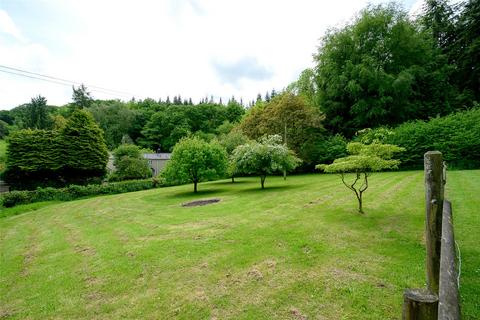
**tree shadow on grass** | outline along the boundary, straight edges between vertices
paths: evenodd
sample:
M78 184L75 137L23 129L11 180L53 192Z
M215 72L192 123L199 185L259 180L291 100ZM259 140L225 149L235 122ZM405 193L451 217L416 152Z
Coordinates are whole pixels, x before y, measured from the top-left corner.
M215 182L211 184L218 185L227 185L234 186L238 184L242 184L253 183L253 181L241 180L235 180L235 181L233 184L230 179L229 181L225 181Z
M208 189L204 190L200 189L196 194L192 191L184 191L171 194L165 197L165 198L186 199L184 200L199 199L203 198L206 196L217 195L223 193L229 189L217 188L211 188L213 189Z
M266 193L296 189L301 187L305 185L301 184L295 184L281 185L267 186L266 185L264 189L261 189L261 187L259 183L258 186L246 189L242 189L237 191L240 193L257 193L259 192Z

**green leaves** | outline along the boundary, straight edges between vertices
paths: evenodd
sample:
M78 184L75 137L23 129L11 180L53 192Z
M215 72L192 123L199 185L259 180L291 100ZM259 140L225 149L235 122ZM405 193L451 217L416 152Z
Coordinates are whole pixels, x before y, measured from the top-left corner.
M148 164L147 160L143 158L141 150L138 146L131 144L123 144L113 151L114 157L114 162L115 170L109 177L109 181L116 181L136 179L142 179L147 178L152 176L152 172Z
M139 114L138 110L133 110L129 108L123 103L119 101L96 101L89 110L104 132L105 139L107 144L110 149L113 149L120 144L124 135L133 133L135 134L134 126L139 124L137 123Z
M32 98L30 103L26 105L22 117L21 115L23 128L36 129L44 129L42 130L50 129L52 125L52 120L50 117L50 112L47 106L47 101L45 97L39 95L39 96Z
M358 142L352 142L347 145L347 150L351 155L341 158L335 159L333 163L328 165L324 164L317 165L316 168L328 173L339 173L343 184L354 193L358 201L358 211L363 214L363 202L362 195L369 187L368 178L371 172L379 171L389 169L396 169L401 162L392 158L394 154L405 150L404 148L393 145L380 143L376 141L370 144L365 144ZM345 177L345 173L354 173L354 178L353 182L347 183ZM359 185L356 183L360 181L364 181Z
M342 28L330 30L323 38L316 57L317 64L316 69L317 103L326 116L326 126L335 133L341 133L349 137L362 128L390 124L398 124L411 119L422 118L451 112L452 108L448 102L452 100L451 92L453 87L448 83L448 71L444 66L444 60L440 52L435 46L428 33L418 27L401 8L394 4L370 6L359 13L353 21Z
M288 147L292 149L302 160L304 164L313 166L319 158L314 158L315 154L312 150L317 142L324 139L325 132L322 123L324 117L320 111L309 104L308 100L302 96L298 96L287 92L278 95L269 102L252 108L240 124L242 130L250 139L258 139L265 135L281 135Z
M282 138L278 135L272 135L261 138L260 142L252 141L238 147L234 150L231 159L234 164L236 172L242 174L257 174L264 177L268 174L285 171L289 171L298 166L301 162L301 160L295 156L293 152L286 147L282 142Z
M385 142L405 147L406 151L400 154L399 158L402 162L402 167L407 168L419 168L423 166L423 156L425 152L433 150L441 151L445 160L450 167L461 168L474 168L480 166L480 108L476 108L471 110L460 112L444 117L433 118L427 122L423 121L408 122L390 130L391 134L383 137ZM365 135L366 139L375 136L382 136L385 129L378 128Z
M406 150L403 148L395 145L374 143L367 145L357 142L352 142L347 145L347 151L352 155L337 159L330 165L321 164L315 167L328 173L367 172L381 171L381 170L398 168L400 161L391 159L394 154Z
M81 110L74 112L60 131L36 130L20 130L11 134L7 151L7 166L4 178L13 186L19 188L30 187L40 184L50 185L65 184L72 182L83 183L94 177L102 177L105 173L105 169L108 158L108 154L102 131L96 124L92 116L86 111Z
M165 106L152 115L142 131L142 133L145 137L142 144L147 147L155 149L159 147L166 151L171 151L175 145L179 140L192 134L211 134L215 133L217 128L227 121L232 123L238 121L244 112L243 106L232 100L231 100L227 106L219 105L213 103L193 105L173 105Z
M60 155L60 139L57 133L52 131L24 129L26 130L15 131L9 136L7 150L7 171L21 171L32 172L44 170L50 170L55 171L62 167Z
M67 121L66 126L61 130L60 134L62 146L62 162L64 167L70 170L75 170L96 171L100 175L104 175L106 164L108 160L108 152L102 131L98 126L90 113L84 110L78 110L73 113Z
M179 141L175 146L170 160L161 175L170 183L178 183L193 182L196 191L196 184L201 181L216 178L225 175L228 164L226 151L216 142L208 143L196 137L188 137Z

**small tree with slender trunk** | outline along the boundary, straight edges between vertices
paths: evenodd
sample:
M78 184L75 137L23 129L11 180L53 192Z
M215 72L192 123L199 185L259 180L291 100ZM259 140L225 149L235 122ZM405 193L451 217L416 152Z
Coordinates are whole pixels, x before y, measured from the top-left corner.
M179 183L192 182L194 185L194 192L197 193L197 184L202 181L216 178L224 176L226 172L228 162L226 153L223 147L216 142L209 143L197 137L188 137L180 140L175 146L170 160L162 173L167 182L175 184Z
M347 150L350 154L349 156L336 159L333 163L328 165L324 164L317 165L316 168L328 173L336 173L340 175L342 183L355 194L358 202L358 211L363 214L363 193L368 189L369 185L368 177L374 172L384 170L397 168L401 161L392 159L394 154L405 150L404 148L389 144L383 144L376 142L368 145L357 142L352 142L347 145ZM346 181L346 173L354 173L354 178L351 183ZM363 182L358 186L359 181Z
M234 129L229 132L230 133L225 134L221 134L218 138L218 142L224 147L230 158L233 152L237 147L246 143L249 141L248 137L243 134L240 130ZM233 184L235 182L236 168L235 163L230 159L228 169L228 173L230 176Z
M260 142L252 141L238 147L234 150L230 160L234 163L236 172L242 174L256 174L260 175L261 188L264 189L264 184L268 174L278 173L292 170L300 164L301 160L296 157L294 153L283 144L281 136L277 135L272 135L260 139Z

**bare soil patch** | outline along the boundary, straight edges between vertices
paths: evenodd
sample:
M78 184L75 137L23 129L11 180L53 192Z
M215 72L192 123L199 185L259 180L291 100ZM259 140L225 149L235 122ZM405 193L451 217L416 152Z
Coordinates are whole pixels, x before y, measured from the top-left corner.
M182 204L182 207L187 207L202 206L214 203L220 202L222 200L217 198L215 199L198 200L185 203Z

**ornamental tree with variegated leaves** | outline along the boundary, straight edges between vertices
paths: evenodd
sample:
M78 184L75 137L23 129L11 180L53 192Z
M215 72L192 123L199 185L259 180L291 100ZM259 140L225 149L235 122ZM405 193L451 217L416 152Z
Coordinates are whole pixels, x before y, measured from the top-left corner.
M263 190L266 177L269 174L278 173L292 170L298 166L301 162L290 149L283 144L281 136L276 135L262 137L259 142L253 141L247 143L236 148L231 156L231 161L234 163L236 172L240 174L256 174L260 175L261 183L261 187Z
M368 177L374 172L385 170L398 168L400 161L393 158L394 154L406 150L403 148L395 145L387 144L383 144L376 142L368 145L358 142L352 142L347 145L347 149L349 156L336 159L332 164L320 164L315 167L327 173L336 173L340 175L342 183L355 194L358 201L358 207L359 213L364 213L362 205L363 201L362 196L369 186ZM353 173L354 180L347 182L346 173Z

